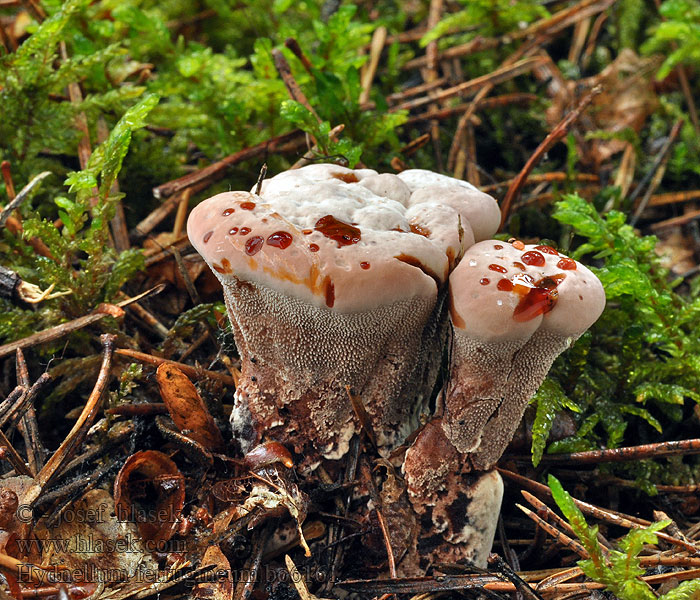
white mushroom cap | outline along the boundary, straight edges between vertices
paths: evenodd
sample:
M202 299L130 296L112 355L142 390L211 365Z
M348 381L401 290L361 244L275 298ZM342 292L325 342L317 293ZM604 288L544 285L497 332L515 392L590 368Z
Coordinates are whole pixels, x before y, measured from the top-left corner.
M394 176L383 177L368 169L354 171L331 165L310 165L301 169L285 172L264 182L260 197L243 191L220 194L202 203L192 211L188 224L188 232L193 244L222 280L233 277L265 285L315 305L343 312L358 312L407 298L434 296L465 249L474 242L469 223L453 208L434 200L413 204L408 208L397 200L374 193L371 188L401 197L403 183Z
M494 198L480 191L474 186L468 182L430 171L418 169L411 169L399 173L398 177L406 183L411 192L408 206L428 201L434 201L453 208L459 213L463 221L469 222L475 238L477 242L490 238L499 228L501 217L498 205Z
M470 248L450 277L450 314L454 328L454 349L450 383L446 392L443 426L448 437L459 451L473 453L472 461L476 468L485 469L493 465L507 445L530 398L542 382L555 358L572 344L601 314L605 305L605 291L595 275L586 267L546 246L526 246L519 242L512 244L491 240L478 243Z
M360 184L366 187L379 196L386 197L397 201L408 207L411 194L411 189L396 175L387 173L365 176L360 180Z
M271 194L320 182L334 183L339 185L343 183L357 183L369 177L377 176L377 172L372 169L352 169L332 164L310 164L301 168L282 172L262 182L261 195ZM255 191L255 187L250 190Z

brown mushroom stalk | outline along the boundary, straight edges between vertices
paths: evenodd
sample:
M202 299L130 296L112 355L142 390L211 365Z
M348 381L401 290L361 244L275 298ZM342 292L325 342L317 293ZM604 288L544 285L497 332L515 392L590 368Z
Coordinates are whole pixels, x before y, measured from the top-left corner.
M332 165L311 165L264 180L259 196L248 192L228 192L208 199L193 210L188 223L189 238L221 281L238 351L242 361L242 377L236 392L231 424L244 451L264 439L278 440L311 457L339 458L346 453L350 439L358 428L345 386L362 399L382 452L399 445L416 426L434 385L448 321L445 301L448 276L474 239L468 215L471 199L441 201L450 181L458 192L462 185L445 177L440 193L417 198L421 185L368 169L352 170ZM495 200L482 194L478 200L491 212L498 211Z

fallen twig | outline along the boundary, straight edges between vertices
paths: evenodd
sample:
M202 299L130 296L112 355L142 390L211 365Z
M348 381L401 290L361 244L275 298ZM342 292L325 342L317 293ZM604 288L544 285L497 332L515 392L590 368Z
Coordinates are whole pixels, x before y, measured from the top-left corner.
M236 385L232 376L220 373L203 369L199 369L182 363L154 356L141 352L129 349L117 349L115 353L143 363L149 364L156 366L166 363L177 367L190 378L201 379L205 377L215 379L226 385L232 386Z
M645 209L653 193L660 182L665 170L665 164L668 159L671 148L679 135L683 124L683 119L678 119L674 124L664 145L655 160L650 170L640 183L630 195L630 201L634 202L644 187L651 181L646 193L638 205L633 215L630 220L630 225L634 227L642 213Z
M114 349L113 345L116 336L112 334L102 334L101 339L103 347L103 360L97 380L80 416L69 433L56 451L38 474L22 499L22 504L31 505L38 499L43 490L56 476L60 474L61 468L71 457L76 451L87 434L88 430L97 416L102 395L107 386Z
M19 349L24 349L53 341L98 321L107 316L111 316L115 318L121 318L124 314L123 307L140 300L149 295L159 293L166 287L161 284L135 297L116 304L101 303L92 313L42 331L22 339L0 346L0 358L13 354Z
M427 104L447 99L458 95L462 97L477 93L485 84L499 84L530 71L543 62L542 57L532 57L521 60L512 65L498 69L492 72L462 83L433 94L402 103L390 108L388 112L395 112L399 110L411 110Z
M240 162L272 153L282 153L294 151L305 144L305 133L299 129L271 138L254 146L243 149L208 166L174 180L162 184L153 189L154 198L166 198L185 189L200 184L202 190L224 176L227 169Z
M554 128L537 148L531 156L508 190L501 206L501 222L500 229L502 229L506 222L513 202L518 196L523 185L532 170L548 150L557 142L566 135L570 128L593 99L597 95L603 90L598 86L588 92L581 100L574 109L565 116Z

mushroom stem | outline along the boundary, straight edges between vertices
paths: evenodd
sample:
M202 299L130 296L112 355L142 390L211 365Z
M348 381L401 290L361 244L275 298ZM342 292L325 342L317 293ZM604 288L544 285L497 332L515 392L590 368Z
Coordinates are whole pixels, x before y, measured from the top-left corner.
M444 417L442 427L457 450L467 456L474 470L485 470L494 466L512 439L528 403L546 376L555 358L573 343L574 338L562 338L547 331L537 330L526 343L511 341L494 344L476 345L460 336L456 336L452 376L446 388L444 399ZM547 348L547 353L542 352L541 348Z
M403 468L409 498L415 511L419 516L424 530L435 533L419 543L419 554L425 563L440 562L455 562L466 559L485 569L494 537L503 493L503 483L497 470L473 471L467 456L458 452L447 438L442 427L442 420L438 417L429 422L420 432L406 453Z
M339 458L347 452L349 441L358 428L346 386L360 396L377 435L380 450L392 449L417 427L420 413L425 407L435 382L445 334L445 303L418 298L379 307L370 313L342 314L326 308L312 306L261 285L238 280L225 283L224 289L237 347L242 357L242 376L236 391L232 423L235 436L245 451L263 439L277 439L293 445L297 452L311 454L314 447L326 458Z

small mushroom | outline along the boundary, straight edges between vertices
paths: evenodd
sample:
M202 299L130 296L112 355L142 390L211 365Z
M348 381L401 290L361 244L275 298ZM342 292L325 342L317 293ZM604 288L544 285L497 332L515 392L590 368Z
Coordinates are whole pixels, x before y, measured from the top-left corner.
M488 240L476 244L468 250L450 277L450 315L455 330L451 374L444 400L443 428L448 438L460 453L468 453L473 469L484 470L494 465L512 438L528 402L545 377L553 361L598 319L605 306L605 292L598 278L585 266L547 246L537 246Z
M208 199L193 210L187 224L190 240L221 281L242 365L242 377L235 396L232 425L245 451L265 437L289 444L298 452L314 449L328 458L338 458L346 452L356 424L345 386L361 397L382 450L397 446L416 425L435 381L447 320L444 301L449 273L474 240L469 222L455 207L443 205L435 197L406 206L406 187L399 177L380 175L370 169L353 170L333 165L313 165L283 173L263 182L259 196L246 192L227 192Z
M584 266L547 246L526 246L520 242L508 243L488 239L470 247L450 276L450 315L454 330L450 376L438 414L416 436L405 456L403 469L410 501L422 520L436 533L430 547L423 545L420 554L427 562L447 562L467 558L484 568L493 539L502 495L502 483L497 472L492 468L513 436L529 400L541 383L555 358L568 347L600 316L605 304L605 294L600 281Z

